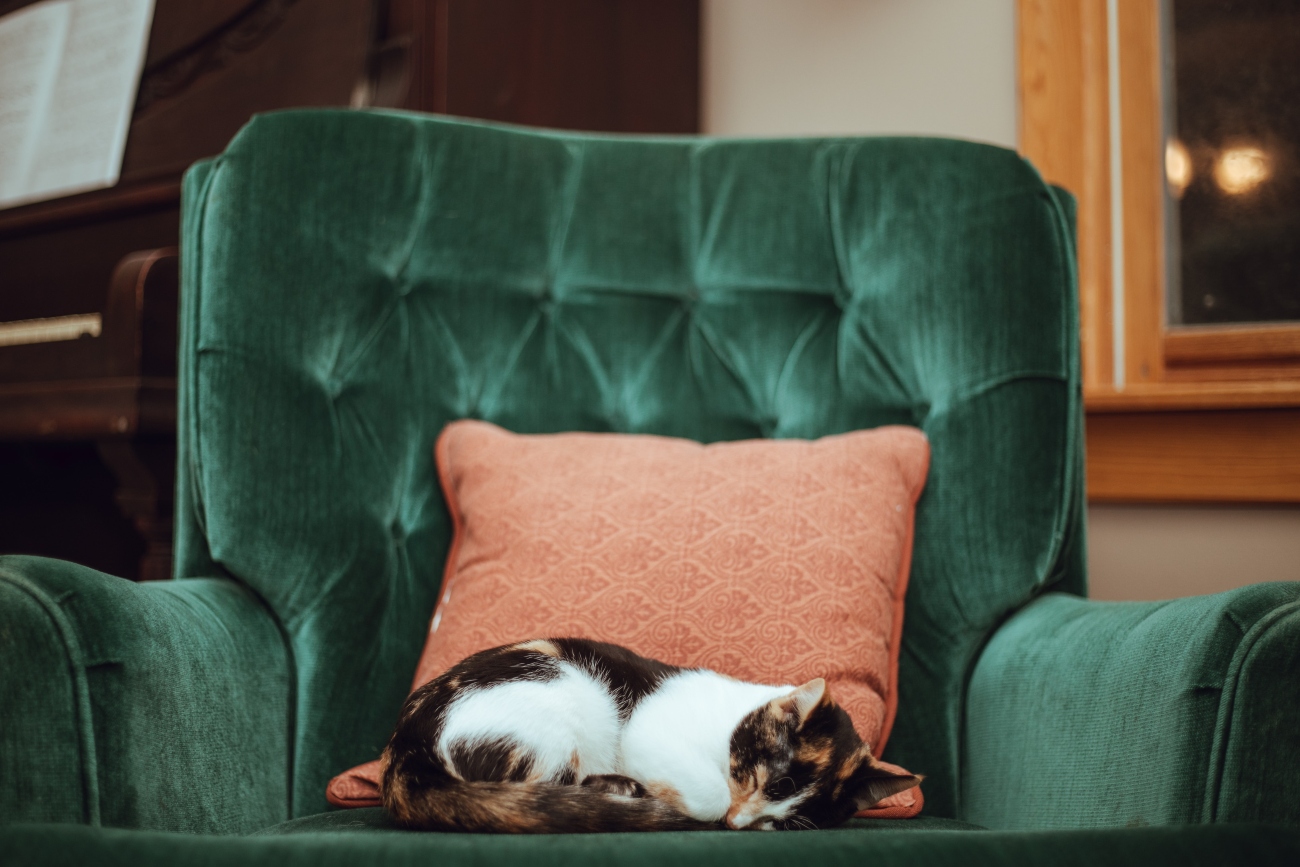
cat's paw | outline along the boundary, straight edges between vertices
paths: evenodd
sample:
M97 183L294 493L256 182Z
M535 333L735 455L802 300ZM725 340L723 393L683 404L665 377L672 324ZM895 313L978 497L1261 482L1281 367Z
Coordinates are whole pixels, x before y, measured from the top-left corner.
M641 798L647 796L647 790L643 785L630 777L614 774L605 774L601 775L589 775L583 779L581 785L604 793L636 798Z

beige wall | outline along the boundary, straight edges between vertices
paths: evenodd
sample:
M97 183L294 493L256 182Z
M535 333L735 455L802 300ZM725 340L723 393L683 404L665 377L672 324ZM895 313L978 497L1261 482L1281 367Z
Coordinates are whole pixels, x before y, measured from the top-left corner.
M1262 581L1300 580L1300 509L1286 507L1094 506L1089 509L1090 594L1095 598L1117 600L1143 600L1212 593Z
M948 135L1016 146L1014 19L1016 0L703 0L703 131L718 135L897 134Z
M1015 0L704 0L703 100L704 132L717 135L928 134L968 138L1016 146ZM1155 599L1214 592L1263 580L1300 580L1300 509L1094 506L1088 512L1092 596L1103 599Z

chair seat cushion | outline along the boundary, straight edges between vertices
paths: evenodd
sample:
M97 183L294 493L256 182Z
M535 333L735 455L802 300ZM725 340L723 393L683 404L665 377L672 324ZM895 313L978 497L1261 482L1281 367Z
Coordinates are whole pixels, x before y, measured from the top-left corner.
M507 867L594 867L598 865L681 865L685 867L783 867L792 863L836 867L1015 867L1050 863L1054 867L1147 867L1171 863L1186 867L1289 867L1300 862L1300 829L1282 826L1217 825L1106 829L1063 832L995 832L951 820L921 818L905 821L855 820L841 829L806 832L698 832L537 836L447 834L399 831L382 827L380 810L358 810L303 818L268 829L262 837L203 836L51 824L0 826L0 850L15 864L149 867L180 864L213 867L354 867L367 864L389 867Z

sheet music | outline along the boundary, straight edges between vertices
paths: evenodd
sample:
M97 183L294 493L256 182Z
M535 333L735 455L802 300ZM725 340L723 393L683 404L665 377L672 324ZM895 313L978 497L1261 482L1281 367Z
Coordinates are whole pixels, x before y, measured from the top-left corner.
M0 20L0 205L25 193L30 172L37 150L39 135L52 94L65 44L73 0L53 0L22 9Z
M153 11L154 0L45 0L0 21L0 178L14 178L0 188L0 207L110 186L118 179ZM60 29L55 16L61 16L62 39L49 36L36 50L47 52L27 61L2 48L12 26L20 39L24 30L36 29L17 17L39 20L51 31ZM28 93L34 107L24 112L21 98L9 99L10 81L18 82L27 77L40 81L40 86L13 90L18 98ZM11 153L5 145L10 135L32 143ZM16 133L4 122L11 102ZM55 65L52 77L46 67ZM38 98L43 87L46 99Z

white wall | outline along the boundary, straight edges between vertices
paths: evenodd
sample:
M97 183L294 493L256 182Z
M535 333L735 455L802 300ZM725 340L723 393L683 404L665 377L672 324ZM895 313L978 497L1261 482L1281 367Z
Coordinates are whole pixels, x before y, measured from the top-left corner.
M703 0L703 131L717 135L921 134L963 137L1015 147L1016 139L1015 0Z
M703 0L703 129L714 135L928 134L968 138L1016 146L1015 0ZM1102 599L1157 599L1214 592L1264 580L1300 580L1300 509L1121 506L1094 506L1088 510L1091 596Z

